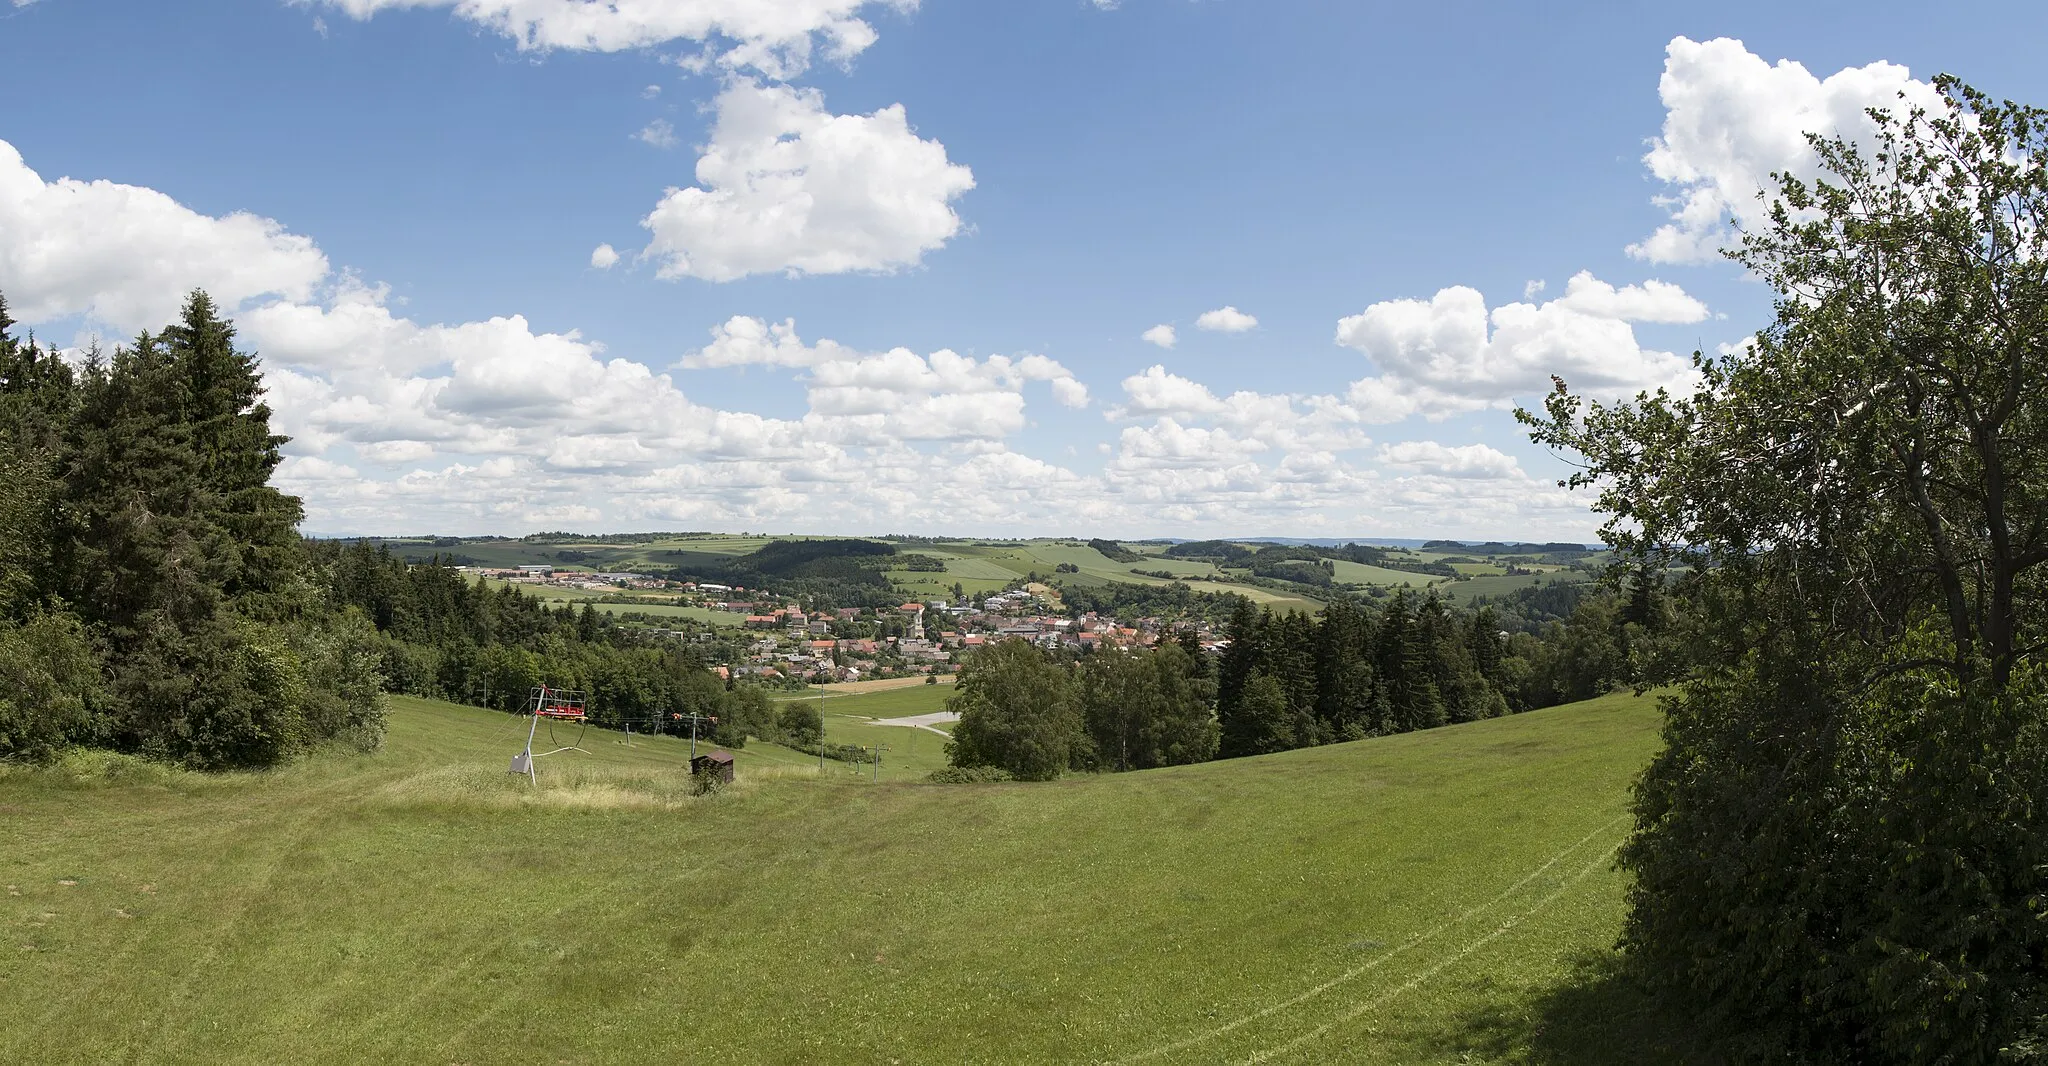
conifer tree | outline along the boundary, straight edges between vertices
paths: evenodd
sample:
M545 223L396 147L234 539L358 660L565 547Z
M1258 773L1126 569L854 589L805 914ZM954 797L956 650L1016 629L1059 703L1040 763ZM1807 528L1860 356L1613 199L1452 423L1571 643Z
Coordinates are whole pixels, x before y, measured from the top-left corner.
M1246 681L1235 713L1222 724L1221 753L1226 757L1256 755L1288 750L1296 746L1293 715L1289 707L1286 690L1273 675L1256 671Z
M1410 595L1404 590L1396 595L1382 616L1378 644L1377 666L1380 676L1385 678L1389 720L1391 731L1402 732L1430 728L1444 724L1447 717L1434 675L1435 671L1426 633L1411 603Z
M74 374L53 349L45 351L31 339L25 342L15 339L4 299L0 297L0 618L21 618L41 593L50 591L51 510L54 499L56 465L62 431L77 401Z
M234 327L219 317L217 305L202 291L194 291L187 300L179 323L166 329L161 339L182 380L185 420L195 464L193 485L209 522L228 532L236 549L222 580L222 593L244 612L275 618L284 608L276 599L302 561L296 527L304 514L300 502L268 484L282 457L280 448L288 439L272 433L256 359L234 348Z

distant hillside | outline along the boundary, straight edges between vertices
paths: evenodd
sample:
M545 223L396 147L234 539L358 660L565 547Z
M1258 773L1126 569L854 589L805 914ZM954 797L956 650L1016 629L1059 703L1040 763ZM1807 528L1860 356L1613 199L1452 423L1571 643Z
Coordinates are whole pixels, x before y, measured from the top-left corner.
M896 599L893 588L884 571L898 553L893 544L857 539L776 540L749 554L718 561L705 559L677 566L669 574L672 579L708 581L752 588L765 588L786 596L817 595L827 597L840 606L873 605Z

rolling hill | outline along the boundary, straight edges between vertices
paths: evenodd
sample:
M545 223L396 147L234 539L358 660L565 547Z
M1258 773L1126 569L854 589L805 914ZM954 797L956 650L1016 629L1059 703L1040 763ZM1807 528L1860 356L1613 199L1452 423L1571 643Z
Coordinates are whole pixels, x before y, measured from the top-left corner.
M7 826L0 1060L49 1062L506 1061L591 1062L1226 1062L1689 1061L1667 1024L1597 979L1621 916L1623 882L1610 860L1626 831L1626 787L1659 742L1653 701L1620 695L1504 719L1252 759L1032 785L942 786L884 776L880 785L759 742L739 752L739 784L721 796L690 797L682 775L688 741L591 733L585 749L543 760L537 792L503 771L525 728L522 719L422 700L395 699L388 746L376 756L326 755L277 772L199 776L101 755L53 769L0 771ZM916 691L872 701L871 716L922 708L939 694ZM862 697L829 701L827 712L853 711Z

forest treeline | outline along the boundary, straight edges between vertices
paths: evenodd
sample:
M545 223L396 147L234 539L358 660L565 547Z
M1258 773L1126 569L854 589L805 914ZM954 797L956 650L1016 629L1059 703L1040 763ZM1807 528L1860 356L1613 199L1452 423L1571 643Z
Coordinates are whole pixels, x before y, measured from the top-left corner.
M964 663L949 708L962 715L948 754L955 769L990 769L1018 779L1048 779L1069 771L1127 770L1260 754L1425 729L1584 699L1624 686L1653 683L1678 669L1674 655L1684 613L1657 576L1639 574L1613 588L1557 585L1523 589L1496 605L1458 611L1433 595L1398 594L1383 606L1348 599L1330 603L1320 616L1263 610L1236 596L1220 654L1206 654L1190 629L1149 649L1076 652L1012 640L989 646Z
M73 367L54 349L18 339L0 302L0 754L43 759L70 745L99 745L208 768L274 764L309 746L333 740L374 748L383 730L375 630L361 615L332 609L308 571L299 533L300 502L268 484L281 456L254 360L233 348L233 330L205 294L194 293L177 323Z
M47 759L72 746L102 747L209 769L274 765L321 744L340 742L368 751L382 742L385 690L518 711L538 683L586 690L595 723L677 733L696 727L735 747L751 736L803 740L814 732L801 721L784 722L759 690L726 684L683 647L635 635L590 608L553 608L514 589L492 589L440 564L410 565L376 549L301 539L301 502L270 485L285 439L272 433L256 361L234 347L234 330L204 293L194 293L173 325L72 365L56 349L17 337L0 301L0 758Z
M717 742L738 748L751 736L780 740L787 733L763 690L747 684L730 685L712 672L686 645L620 625L589 603L550 605L510 584L488 585L439 562L411 563L367 542L312 541L307 548L313 575L335 611L358 611L375 627L375 648L389 691L515 712L523 710L535 685L584 692L591 723L604 727L688 735L693 727Z

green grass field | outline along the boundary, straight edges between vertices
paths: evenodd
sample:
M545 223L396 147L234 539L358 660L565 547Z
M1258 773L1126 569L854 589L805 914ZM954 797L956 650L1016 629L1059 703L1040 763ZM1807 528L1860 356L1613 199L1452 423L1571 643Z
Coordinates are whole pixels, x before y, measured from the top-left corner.
M1500 720L1246 760L1036 785L946 786L818 772L801 754L753 743L739 754L739 785L718 797L689 797L680 771L688 742L607 735L543 762L538 792L502 771L520 739L520 719L427 701L394 699L389 743L377 756L326 755L277 772L202 776L92 758L63 769L0 772L7 941L0 955L0 1062L1360 1062L1689 1062L1670 1025L1601 975L1623 906L1612 851L1624 837L1626 787L1658 743L1653 702L1620 695ZM937 694L917 689L826 701L830 711L920 705Z
M869 746L879 744L888 746L883 758L882 778L899 780L906 774L917 778L946 765L943 748L948 738L926 729L866 724L878 720L943 712L945 701L955 690L952 684L932 684L851 695L829 695L822 703L827 743ZM941 724L935 728L950 731L950 725Z
M738 613L697 606L680 606L664 602L628 603L594 602L607 595L631 595L626 593L485 579L493 587L513 585L527 594L552 604L566 602L578 604L589 603L599 612L613 616L639 614L655 619L672 618L688 618L716 628L744 629L744 616ZM654 596L648 596L650 602L658 599ZM661 599L672 598L672 594Z
M1419 590L1446 580L1425 574L1338 560L1334 564L1334 577L1338 582L1385 586L1391 588L1406 587Z

